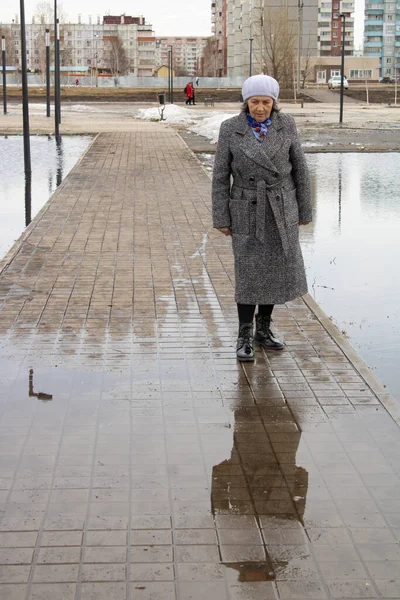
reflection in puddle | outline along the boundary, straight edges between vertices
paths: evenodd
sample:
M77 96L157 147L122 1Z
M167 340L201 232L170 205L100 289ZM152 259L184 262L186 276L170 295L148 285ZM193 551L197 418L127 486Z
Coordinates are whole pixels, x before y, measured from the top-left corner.
M1 182L0 195L0 259L4 255L57 188L91 142L93 138L86 136L72 136L62 137L57 143L53 136L31 136L32 179L24 176L23 153L23 136L0 136L0 178Z
M400 153L322 153L307 155L312 179L314 211L314 223L301 228L301 238L310 292L323 309L355 347L367 364L375 371L378 378L396 398L400 401L400 382L397 372L400 356L400 278L394 276L398 269L400 242L398 234L400 227L400 204L398 200L398 174L400 167ZM208 169L212 168L214 155L198 155Z
M33 377L34 379L34 370L30 368L29 375L29 397L35 397L39 400L45 402L53 400L53 396L49 394L41 392L35 393L34 390Z

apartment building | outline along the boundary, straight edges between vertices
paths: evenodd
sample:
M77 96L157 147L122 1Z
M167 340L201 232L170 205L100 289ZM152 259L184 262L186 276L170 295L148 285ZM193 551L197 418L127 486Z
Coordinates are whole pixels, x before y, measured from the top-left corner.
M350 56L354 56L354 19L352 15L354 11L354 1L326 0L318 0L318 56L324 57L331 56L340 56L342 44L342 32L343 20L339 14L345 14L345 55Z
M214 67L215 75L219 77L223 77L227 75L227 51L228 47L227 38L227 6L228 0L212 0L211 7L211 29L213 37L215 41L215 65Z
M173 58L173 68L176 76L184 75L195 76L199 74L200 66L204 48L208 38L204 37L164 37L156 39L156 50L155 63L157 67L163 66L168 66L168 51L172 46Z
M271 72L271 58L273 54L289 52L289 47L291 53L298 48L298 39L301 17L301 41L302 55L316 56L318 43L318 0L304 0L300 12L298 0L227 0L227 76L241 76L250 74L250 62L252 74L263 71Z
M382 77L386 75L393 77L400 77L400 2L384 0L373 0L373 3L366 0L365 9L364 50L364 56L379 57L379 75Z
M124 15L116 16L106 15L101 21L99 16L96 23L92 23L92 17L89 16L87 22L83 22L82 15L78 19L78 23L64 23L60 25L60 49L62 66L71 66L82 68L94 69L100 72L126 72L139 76L151 76L155 66L156 39L152 25L146 23L144 17L132 17ZM27 69L43 71L45 64L45 28L49 28L51 32L51 42L54 43L54 26L33 22L26 27L27 47ZM15 22L2 27L11 42L7 45L12 48L7 61L10 66L21 66L20 45L20 26ZM118 44L122 44L123 52L117 49Z

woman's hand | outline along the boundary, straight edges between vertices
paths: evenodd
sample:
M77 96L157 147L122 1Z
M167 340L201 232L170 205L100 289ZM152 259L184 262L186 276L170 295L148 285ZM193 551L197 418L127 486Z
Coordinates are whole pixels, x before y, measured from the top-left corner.
M223 227L221 228L216 228L217 230L221 232L226 236L230 236L232 235L231 228L229 227Z

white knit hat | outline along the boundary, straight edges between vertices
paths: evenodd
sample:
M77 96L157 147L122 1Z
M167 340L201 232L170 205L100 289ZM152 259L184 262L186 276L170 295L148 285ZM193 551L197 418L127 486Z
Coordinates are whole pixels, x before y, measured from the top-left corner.
M251 97L256 96L268 96L272 98L276 101L278 99L280 87L277 81L273 77L262 74L249 77L243 84L242 91L243 100L245 101Z

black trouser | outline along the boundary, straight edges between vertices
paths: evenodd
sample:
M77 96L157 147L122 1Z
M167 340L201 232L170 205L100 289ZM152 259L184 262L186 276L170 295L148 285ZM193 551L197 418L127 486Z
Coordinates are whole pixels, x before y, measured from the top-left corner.
M238 314L240 323L251 323L253 322L256 306L257 305L241 304L237 304ZM263 315L261 316L271 317L274 306L273 304L269 305L258 305L258 314Z

